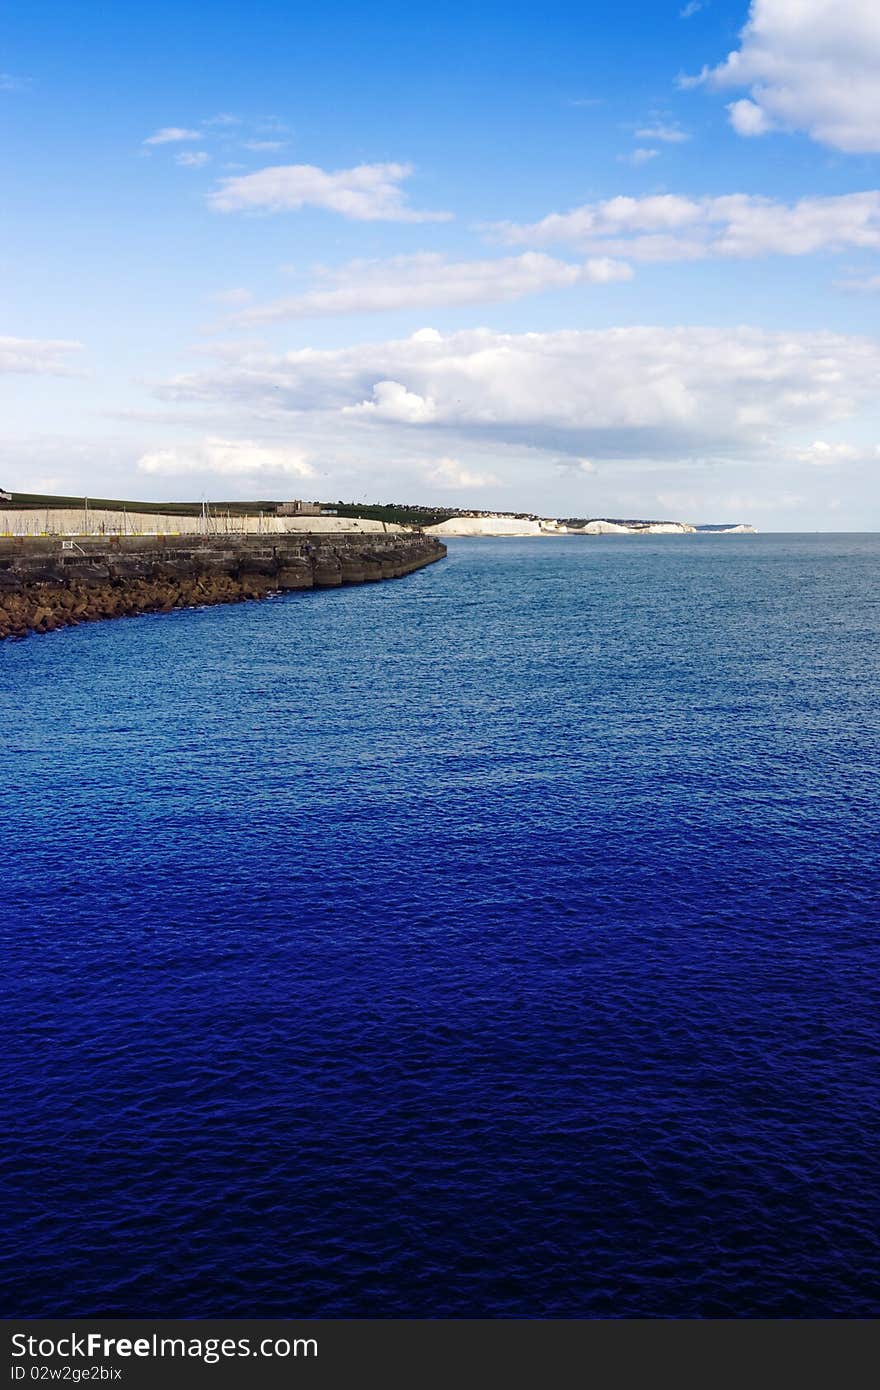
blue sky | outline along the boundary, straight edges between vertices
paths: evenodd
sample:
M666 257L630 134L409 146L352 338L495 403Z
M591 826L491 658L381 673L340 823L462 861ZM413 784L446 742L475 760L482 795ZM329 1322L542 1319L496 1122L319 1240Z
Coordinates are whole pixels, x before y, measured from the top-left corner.
M158 498L307 497L421 501L560 514L666 516L699 521L750 520L762 529L876 529L880 520L880 341L880 7L870 0L731 0L430 6L260 3L115 5L12 2L0 29L0 102L4 199L0 341L3 451L0 484L10 488Z

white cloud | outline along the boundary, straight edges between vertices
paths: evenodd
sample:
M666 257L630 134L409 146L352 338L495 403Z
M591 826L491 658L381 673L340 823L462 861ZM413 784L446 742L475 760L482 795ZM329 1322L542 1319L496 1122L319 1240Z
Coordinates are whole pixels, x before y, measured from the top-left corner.
M162 398L244 410L281 421L295 414L341 425L419 426L419 431L454 431L472 442L518 443L579 458L692 458L748 456L774 459L792 435L823 434L828 425L876 410L876 383L880 374L880 342L829 333L772 333L750 328L640 328L508 334L482 329L444 335L424 330L408 338L331 350L304 349L285 353L243 352L203 371L182 376L160 388Z
M745 137L754 137L766 134L772 127L765 111L754 102L748 99L741 99L727 105L731 124L738 134Z
M203 121L204 126L219 127L239 126L242 122L241 118L231 113L220 113Z
M651 126L641 128L636 131L636 138L651 141L658 141L666 143L683 143L692 139L689 133L683 130L677 125L672 125L662 122L658 122Z
M78 375L78 367L69 359L83 349L79 342L66 340L30 339L0 336L0 373L50 374L55 375Z
M769 489L765 492L749 491L726 491L710 484L694 492L660 491L655 499L670 513L681 519L695 520L710 517L716 521L735 524L754 519L756 513L779 512L784 513L803 509L806 498L798 493Z
M729 108L732 125L741 134L755 136L775 128L804 132L820 143L847 152L880 152L880 6L873 0L752 0L748 21L740 36L740 45L719 66L704 69L699 78L686 81L685 86L700 82L716 89L747 89L752 100L734 102Z
M854 247L880 249L880 191L874 190L837 196L804 198L791 205L757 195L739 194L694 199L671 194L616 198L582 206L563 214L551 214L532 224L499 223L490 228L501 241L511 244L543 245L563 242L578 248L649 261L696 259L714 256L747 258L770 254L799 255Z
M865 456L865 451L850 444L838 442L834 443L819 439L805 447L794 450L792 456L799 462L818 467L828 467L836 464L850 462Z
M219 291L210 296L213 301L219 304L234 307L239 307L250 303L253 297L250 291L242 287L234 287L225 290Z
M5 73L0 73L0 92L17 92L26 90L31 84L31 78L3 72Z
M21 480L18 490L22 492L55 495L61 493L65 481L58 475L42 475Z
M629 163L635 166L641 165L654 159L659 156L659 151L655 149L645 148L639 147L630 153L618 156L619 162Z
M353 168L330 172L312 165L287 165L271 166L241 177L225 179L208 200L216 211L293 211L309 206L332 210L348 218L361 221L384 220L404 222L448 221L452 214L417 210L407 207L400 183L413 173L412 166L397 163L362 164Z
M834 282L835 286L848 291L874 293L880 292L880 274L861 277L855 277Z
M177 164L184 167L196 168L202 167L209 162L210 156L206 151L188 152L178 153L175 158Z
M679 17L686 20L692 17L703 9L704 5L701 0L688 0L688 2L679 12Z
M279 140L258 140L254 139L241 142L243 148L257 152L264 151L277 151L283 148L287 142Z
M373 400L365 400L356 405L343 407L342 414L358 414L405 423L426 423L436 418L436 406L433 399L410 391L400 383L392 380L382 380L373 385Z
M194 444L174 445L143 454L138 461L138 469L143 473L165 477L172 477L211 474L218 478L263 479L292 477L306 479L314 477L316 472L301 449L267 445L247 439L230 439L213 437Z
M401 308L511 301L546 290L631 279L632 271L626 264L607 258L592 258L580 264L571 264L540 253L529 252L518 256L456 263L437 253L404 255L384 260L355 260L336 270L319 272L318 287L239 314L240 322L252 324L317 316L395 310Z
M173 127L166 127L158 130L143 141L143 145L152 146L198 140L202 138L200 131L185 128Z
M584 458L561 458L556 461L556 467L559 472L571 477L596 474L598 470L591 460Z
M440 458L433 467L429 468L425 475L427 480L437 486L454 490L483 488L499 484L500 480L497 475L487 472L476 472L466 468L455 458Z

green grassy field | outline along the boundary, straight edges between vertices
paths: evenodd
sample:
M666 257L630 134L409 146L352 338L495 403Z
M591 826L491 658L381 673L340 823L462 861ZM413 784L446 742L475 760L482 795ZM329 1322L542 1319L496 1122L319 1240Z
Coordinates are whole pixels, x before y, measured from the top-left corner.
M455 509L450 509L404 504L359 504L338 502L331 504L340 516L373 519L387 522L421 527L437 524L456 514Z

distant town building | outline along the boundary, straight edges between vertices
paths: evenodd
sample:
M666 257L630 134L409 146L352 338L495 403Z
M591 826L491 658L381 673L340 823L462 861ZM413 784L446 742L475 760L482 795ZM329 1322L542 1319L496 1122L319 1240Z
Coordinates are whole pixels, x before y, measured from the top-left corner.
M0 502L11 502L12 498L11 494L1 488L0 489Z
M319 504L305 502L301 500L293 500L278 504L276 514L280 516L320 516L323 510Z

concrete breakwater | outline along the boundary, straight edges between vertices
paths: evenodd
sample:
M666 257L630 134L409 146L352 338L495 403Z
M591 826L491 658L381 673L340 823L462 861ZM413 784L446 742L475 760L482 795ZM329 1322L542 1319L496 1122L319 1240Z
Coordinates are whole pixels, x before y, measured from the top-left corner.
M438 540L421 534L299 534L294 535L248 536L113 536L67 539L44 537L0 538L0 639L40 632L92 620L264 597L271 592L329 587L404 576L444 557L447 549Z

